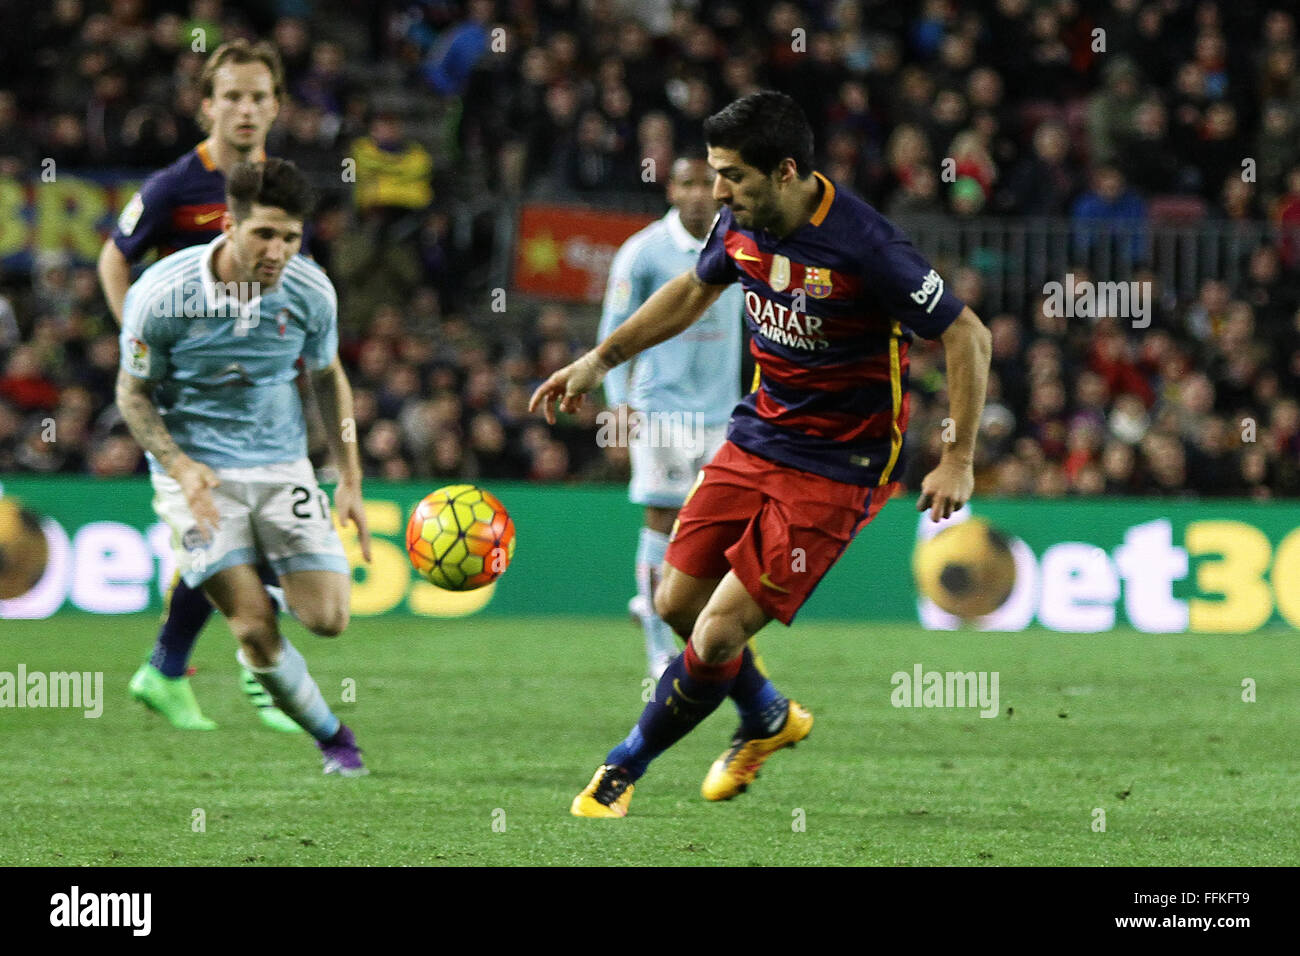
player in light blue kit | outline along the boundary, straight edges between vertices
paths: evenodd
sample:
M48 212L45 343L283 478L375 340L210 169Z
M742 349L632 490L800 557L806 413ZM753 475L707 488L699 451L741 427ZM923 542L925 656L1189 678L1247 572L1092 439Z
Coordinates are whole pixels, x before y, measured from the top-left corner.
M299 652L279 633L275 610L255 567L264 559L279 578L290 612L315 635L336 636L348 625L352 571L307 457L305 416L295 381L299 357L314 380L330 444L341 472L334 502L341 520L355 523L364 560L370 560L369 535L362 506L360 455L349 429L353 396L337 354L337 305L333 286L320 267L297 254L312 199L305 178L291 163L273 158L261 163L239 163L229 172L222 234L210 243L185 249L154 264L132 285L125 299L116 402L134 437L148 453L157 514L171 527L179 571L189 587L200 587L228 621L239 646L238 657L284 712L315 738L323 754L325 772L355 777L367 772L351 731L331 712Z
M614 368L605 379L606 396L610 407L626 406L632 438L629 444L632 472L629 499L646 509L636 560L637 595L631 607L644 628L649 673L656 679L679 652L670 627L654 613L653 595L673 524L699 472L724 441L730 414L739 400L743 318L742 290L733 284L688 331L638 355L634 365ZM673 208L662 218L630 237L613 258L598 336L602 342L664 283L693 267L719 206L712 196L714 174L702 150L676 159L667 184L667 199Z

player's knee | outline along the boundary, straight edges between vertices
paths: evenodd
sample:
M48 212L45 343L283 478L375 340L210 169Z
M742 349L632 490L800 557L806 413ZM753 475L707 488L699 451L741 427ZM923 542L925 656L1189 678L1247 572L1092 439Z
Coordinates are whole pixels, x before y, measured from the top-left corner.
M347 628L350 618L349 608L345 599L325 599L310 608L296 614L303 625L314 634L321 637L337 637Z
M689 638L694 628L697 615L695 609L681 600L675 589L661 585L654 593L653 598L655 611L657 615L684 639Z
M313 629L313 633L322 637L336 637L343 633L349 624L350 616L347 608L332 611L317 623L317 627Z
M273 619L256 614L234 615L227 620L235 638L251 662L256 666L270 666L279 646L279 636Z
M720 613L706 608L698 617L691 637L696 653L704 663L719 664L732 660L743 651L747 637L741 621L733 615Z

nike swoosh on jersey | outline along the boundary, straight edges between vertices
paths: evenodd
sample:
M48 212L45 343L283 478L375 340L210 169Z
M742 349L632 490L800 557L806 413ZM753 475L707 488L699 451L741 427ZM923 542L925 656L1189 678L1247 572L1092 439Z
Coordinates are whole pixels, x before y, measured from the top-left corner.
M787 594L792 593L787 589L782 587L774 583L770 578L767 572L763 572L760 576L759 580L760 584L777 592Z
M762 262L761 257L750 256L742 250L737 250L734 254L734 256L737 260L744 261Z
M206 214L196 214L193 222L197 225L202 225L210 222L223 215L225 210L218 210L214 212Z

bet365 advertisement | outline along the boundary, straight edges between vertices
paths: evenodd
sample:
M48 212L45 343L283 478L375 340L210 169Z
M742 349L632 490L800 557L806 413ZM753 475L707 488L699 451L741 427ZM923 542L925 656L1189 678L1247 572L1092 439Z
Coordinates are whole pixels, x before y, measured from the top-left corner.
M1177 502L1150 499L1033 501L988 499L974 502L972 511L1007 535L1016 564L1015 586L1001 608L967 626L1012 632L1034 626L1065 633L1090 633L1126 626L1148 633L1251 633L1270 627L1300 627L1300 506L1293 503ZM517 550L508 570L493 586L466 593L444 592L419 578L405 556L404 531L410 512L430 489L422 485L369 482L366 487L367 512L374 541L372 564L363 564L351 529L343 533L354 565L353 614L363 616L396 613L435 617L487 614L623 615L635 590L634 565L640 513L620 487L548 487L502 483L490 487L510 512L517 530ZM3 479L4 491L41 515L49 553L44 575L32 591L0 604L0 619L44 618L66 609L111 615L159 609L174 570L170 531L151 511L151 489L145 481L13 476ZM917 594L911 571L915 545L937 529L914 511L914 496L891 501L853 543L801 612L801 619L861 620L868 640L871 620L915 620L937 630L962 624Z

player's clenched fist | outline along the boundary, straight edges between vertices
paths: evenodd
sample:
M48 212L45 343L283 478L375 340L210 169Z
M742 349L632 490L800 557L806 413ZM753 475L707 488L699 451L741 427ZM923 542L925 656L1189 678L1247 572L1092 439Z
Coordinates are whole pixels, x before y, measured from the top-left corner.
M557 400L560 410L572 415L581 407L583 396L600 385L611 366L601 359L596 350L592 350L577 360L552 374L534 393L530 400L529 411L535 411L540 404L547 422L553 425L556 421L554 404Z

